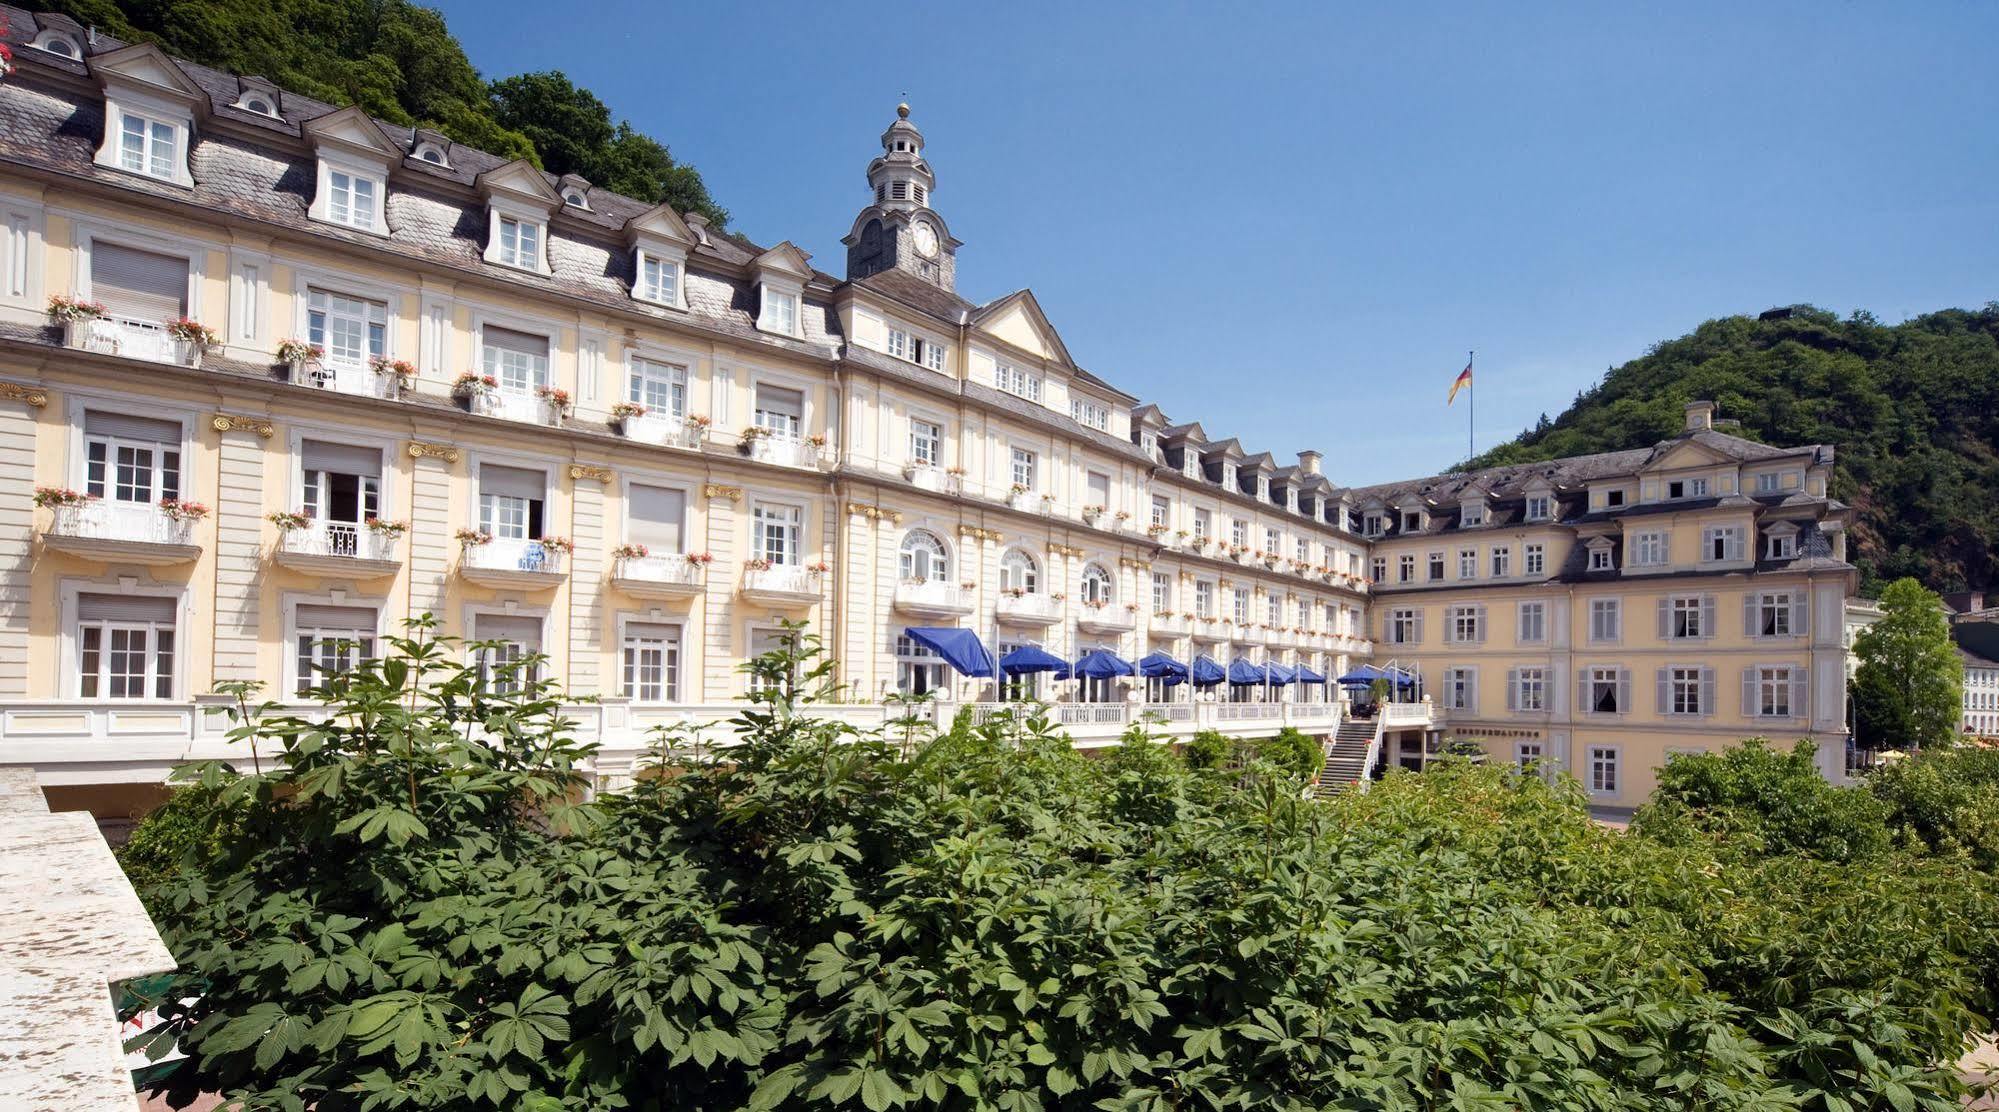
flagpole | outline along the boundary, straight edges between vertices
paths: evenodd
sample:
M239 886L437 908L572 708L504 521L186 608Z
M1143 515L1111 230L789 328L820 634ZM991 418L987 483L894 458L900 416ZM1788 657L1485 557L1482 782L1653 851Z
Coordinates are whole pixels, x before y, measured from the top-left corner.
M1468 462L1475 457L1475 402L1476 380L1475 373L1467 385L1468 395ZM1472 371L1475 358L1475 351L1470 351L1468 355L1467 372Z

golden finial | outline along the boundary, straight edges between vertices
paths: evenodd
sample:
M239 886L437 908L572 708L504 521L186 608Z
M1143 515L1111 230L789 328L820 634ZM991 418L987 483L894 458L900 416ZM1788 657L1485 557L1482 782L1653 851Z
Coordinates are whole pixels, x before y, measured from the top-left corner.
M907 119L910 114L910 105L906 102L898 104L896 111L899 119Z

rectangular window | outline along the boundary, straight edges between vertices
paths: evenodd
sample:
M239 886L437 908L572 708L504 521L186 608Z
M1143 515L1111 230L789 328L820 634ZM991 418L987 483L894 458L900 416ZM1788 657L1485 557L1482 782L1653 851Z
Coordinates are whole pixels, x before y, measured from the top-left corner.
M940 424L913 418L910 423L910 459L916 464L934 467L941 463L942 430Z
M1612 489L1605 491L1604 500L1606 508L1619 508L1625 505L1626 493L1624 489Z
M1215 617L1214 586L1213 581L1201 580L1195 582L1195 612L1198 618L1209 619Z
M639 295L642 299L666 305L679 305L679 265L674 262L643 255L640 262L639 285Z
M1543 743L1535 741L1520 741L1515 743L1516 766L1523 770L1533 770L1542 763L1544 756Z
M477 650L476 660L481 684L493 693L503 695L517 692L534 679L539 667L531 660L542 653L542 620L535 617L519 615L482 613L474 616L473 641L482 643Z
M1110 479L1107 474L1092 471L1086 473L1087 505L1099 507L1108 511L1110 498Z
M501 392L519 395L533 395L538 389L549 385L549 338L492 325L481 327L482 373L495 379Z
M1387 562L1385 557L1371 557L1370 562L1370 581L1377 584L1385 582L1387 574Z
M1459 551L1458 558L1458 578L1462 580L1468 580L1477 578L1478 555L1476 549L1467 548Z
M120 165L124 170L164 179L172 180L177 159L177 130L174 124L123 112L120 141Z
M1463 667L1452 667L1444 671L1446 705L1448 709L1477 713L1476 669Z
M1621 713L1625 708L1625 684L1621 670L1616 668L1593 668L1587 670L1586 709L1593 713L1604 714Z
M687 496L684 490L648 484L631 483L626 492L625 542L643 546L653 555L678 554L683 552L687 511Z
M920 362L928 368L940 372L945 369L946 355L946 350L944 346L927 340L917 340L920 351Z
M1294 547L1294 558L1299 563L1309 563L1310 553L1310 542L1308 538L1301 537L1296 539Z
M1703 683L1702 668L1672 667L1665 670L1665 699L1661 712L1676 715L1699 715L1703 713Z
M1274 627L1281 626L1282 622L1282 600L1274 595L1266 596L1266 611L1264 619L1266 625Z
M178 422L87 409L84 422L85 456L85 494L112 501L152 505L163 499L181 497L181 457L182 425Z
M1231 543L1238 548L1247 548L1248 523L1240 518L1231 521Z
M1545 545L1538 543L1529 543L1524 546L1524 573L1531 576L1545 575Z
M95 240L91 244L91 295L115 318L158 325L186 315L189 289L189 261L186 257L141 250Z
M680 629L674 626L648 623L628 623L625 628L622 649L623 696L635 703L671 703L679 701Z
M1171 580L1168 574L1163 572L1152 572L1151 577L1151 592L1154 614L1162 613L1170 610L1172 605Z
M935 651L904 634L897 634L894 651L897 671L896 687L901 694L918 695L932 693L944 688L946 683L945 664Z
M1194 514L1193 533L1195 537L1206 539L1212 536L1212 516L1211 511L1204 509L1196 509Z
M1491 553L1491 573L1493 578L1504 578L1510 576L1510 563L1511 549L1506 547L1495 547Z
M1416 561L1413 554L1402 554L1398 560L1398 582L1405 583L1413 582L1415 576L1415 567Z
M166 597L86 593L78 595L76 641L78 648L79 696L86 699L168 699L173 697L176 650L176 601Z
M1589 790L1593 795L1616 795L1619 789L1619 751L1612 747L1591 746L1588 751L1589 775Z
M891 328L887 333L887 353L894 357L907 360L913 360L914 353L910 335L903 330Z
M1027 372L1007 363L1000 363L996 365L995 378L998 389L1037 402L1041 401L1042 391L1042 380L1040 376Z
M1540 667L1517 669L1515 675L1515 709L1524 712L1544 712L1547 708L1547 686L1546 671Z
M1440 551L1434 551L1429 553L1427 557L1428 573L1428 580L1434 582L1443 581L1445 572L1445 565L1444 554Z
M360 525L368 519L380 516L382 453L376 447L310 439L300 441L300 508L322 528L331 555L358 555L361 547Z
M1170 526L1171 510L1171 504L1169 499L1162 495L1153 495L1150 499L1150 509L1149 524L1162 530Z
M1546 603L1539 601L1526 601L1518 604L1518 640L1522 643L1542 643L1547 640L1546 617Z
M645 406L651 414L681 421L686 417L687 401L687 369L681 366L642 358L633 358L631 365L627 396L628 401Z
M766 328L787 335L796 335L798 331L798 318L799 308L797 294L772 290L766 287L763 294L766 311Z
M1529 521L1546 521L1552 517L1552 497L1547 495L1531 495L1526 500L1525 518Z
M1421 641L1421 612L1414 609L1397 609L1389 612L1387 627L1387 640L1392 644L1413 644Z
M1013 486L1023 491L1032 491L1036 485L1036 457L1034 452L1014 446L1011 450L1011 479Z
M1760 667L1753 670L1755 684L1751 706L1756 714L1763 717L1793 717L1795 712L1794 689L1800 682L1798 670L1787 667Z
M1799 603L1789 592L1766 593L1756 595L1756 613L1752 634L1763 637L1788 637L1799 631L1794 629L1793 612Z
M1604 543L1590 548L1588 554L1588 566L1591 571L1614 570L1614 563L1611 545Z
M1265 532L1265 542L1264 551L1274 557L1280 555L1282 538L1280 531L1274 528L1266 527Z
M1459 644L1475 644L1483 641L1482 618L1482 607L1470 605L1451 606L1449 614L1451 642Z
M479 469L479 499L480 529L498 539L537 539L543 536L546 475L540 471L483 463Z
M301 603L294 613L296 694L304 696L323 686L327 680L345 674L375 655L377 612L372 608Z
M796 440L802 435L804 395L801 390L759 384L754 388L753 423L778 437Z
M1704 529L1702 558L1710 562L1735 561L1743 558L1743 529L1739 526L1718 527L1712 526Z
M1595 599L1590 601L1590 640L1599 643L1614 643L1621 638L1621 601L1616 599Z
M1485 518L1485 507L1478 503L1467 503L1461 506L1460 525L1466 527L1473 527L1483 525Z
M1708 635L1706 620L1707 602L1700 596L1674 597L1666 601L1667 617L1663 633L1666 638L1677 640L1702 638Z
M321 289L313 288L307 292L307 338L310 343L322 348L327 364L358 368L367 366L371 359L386 356L387 310L386 304Z
M329 191L327 214L330 222L355 227L371 229L377 225L375 216L379 185L373 179L330 169L328 173Z
M503 216L498 219L500 240L499 261L507 265L530 270L539 270L541 266L541 246L543 230L540 224Z
M1362 528L1363 535L1370 537L1380 537L1385 531L1385 516L1376 512L1363 515Z
M1755 491L1759 494L1766 494L1777 493L1780 488L1780 476L1776 473L1763 473L1755 476Z
M1633 542L1634 548L1633 564L1641 566L1664 566L1667 562L1667 535L1663 532L1651 531L1636 534Z
M801 562L802 542L802 510L796 506L758 503L753 510L753 550L755 557L769 562L774 566L796 566Z
M1238 624L1246 623L1251 620L1250 604L1251 596L1249 589L1245 587L1237 587L1233 589L1232 606L1232 616Z
M1704 477L1684 480L1675 480L1667 482L1667 498L1672 499L1698 498L1707 496L1708 482Z
M1085 399L1072 399L1072 417L1079 423L1088 427L1100 430L1108 430L1110 414L1109 408L1099 403Z
M1766 559L1791 559L1797 555L1797 538L1795 534L1787 533L1771 533L1766 538Z

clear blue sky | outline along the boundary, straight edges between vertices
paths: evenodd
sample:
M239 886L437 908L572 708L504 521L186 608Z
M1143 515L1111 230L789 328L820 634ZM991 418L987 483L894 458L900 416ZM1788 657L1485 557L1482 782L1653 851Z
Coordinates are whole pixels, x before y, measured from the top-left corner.
M1998 4L1298 5L921 4L531 3L457 0L442 5L473 61L488 76L559 67L699 169L738 230L767 245L789 237L832 274L845 271L840 239L867 198L863 169L905 91L939 179L935 203L960 239L959 290L975 301L1031 286L1081 364L1172 414L1279 455L1320 447L1335 482L1357 484L1437 472L1465 454L1465 399L1447 411L1443 393L1475 347L1479 449L1562 407L1606 369L1714 317L1807 300L1843 314L1864 307L1885 320L1999 298Z

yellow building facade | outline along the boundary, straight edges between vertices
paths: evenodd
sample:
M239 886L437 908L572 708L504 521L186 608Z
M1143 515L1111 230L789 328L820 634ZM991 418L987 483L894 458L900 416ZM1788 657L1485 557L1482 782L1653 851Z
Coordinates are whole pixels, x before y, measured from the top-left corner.
M601 743L600 780L620 783L656 725L719 725L740 707L744 660L772 644L780 620L806 620L824 638L850 694L828 713L877 724L889 692L932 691L944 708L999 699L994 682L957 677L905 629L970 628L992 647L1250 661L1332 678L1369 659L1414 665L1429 693L1377 716L1375 744L1433 746L1446 725L1512 760L1516 730L1542 731L1545 759L1584 771L1590 745L1620 747L1613 803L1635 803L1661 753L1731 739L1739 718L1670 719L1633 710L1601 723L1552 700L1541 721L1508 712L1498 678L1519 667L1652 669L1655 661L1803 668L1797 732L1832 737L1812 634L1769 643L1720 630L1692 656L1635 636L1648 585L1556 574L1590 544L1623 544L1624 515L1578 508L1574 475L1556 474L1557 517L1515 531L1547 545L1547 575L1406 582L1380 571L1434 546L1388 513L1413 499L1436 517L1437 488L1337 488L1310 450L1284 462L1166 415L1076 364L1030 291L975 304L956 293L956 239L933 204L936 178L905 108L882 135L839 278L787 242L766 248L684 214L167 56L42 15L9 23L19 65L0 94L0 515L0 762L33 765L56 806L87 806L109 820L144 809L176 761L248 757L228 743L218 684L249 680L288 700L422 613L500 656L534 654L578 701L578 731ZM1709 523L1734 521L1754 545L1789 521L1809 561L1687 564L1717 608L1768 582L1836 610L1849 584L1826 448L1741 460L1708 428L1632 472L1633 511L1659 476L1708 474L1718 503L1659 515L1690 555ZM1218 698L1137 678L1038 688L1081 744L1104 744L1148 714L1170 738L1208 726L1255 734L1291 725L1329 738L1348 713L1332 683L1221 690ZM1376 642L1390 606L1434 632L1461 598L1492 615L1478 642ZM1587 598L1626 589L1632 635L1614 654L1585 651ZM1510 647L1515 601L1547 601L1548 644ZM1469 667L1483 679L1470 703L1444 709L1445 669ZM1774 468L1789 502L1746 487ZM1496 508L1521 492L1490 476Z

